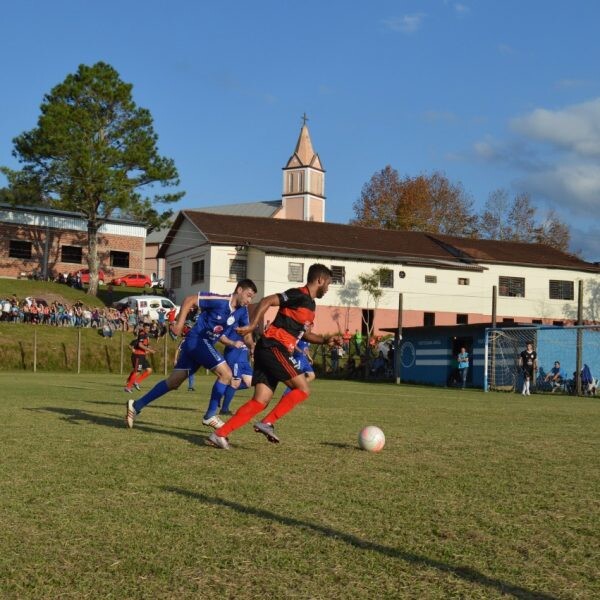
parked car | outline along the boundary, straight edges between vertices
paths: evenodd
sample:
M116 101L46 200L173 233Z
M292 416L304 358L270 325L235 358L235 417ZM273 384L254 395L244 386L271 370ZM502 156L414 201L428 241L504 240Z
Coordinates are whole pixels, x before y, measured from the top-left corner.
M149 288L152 286L152 282L151 278L147 275L138 273L126 275L112 279L110 283L115 286L119 286L140 287Z
M79 271L81 278L81 284L89 284L90 277L89 273L89 269L84 269L70 273L71 277L75 277ZM98 271L98 279L100 284L104 284L105 278L105 274L100 268Z
M139 295L125 297L114 303L114 306L121 311L128 307L133 310L138 312L139 315L144 316L148 314L152 320L158 320L158 309L163 308L167 313L174 308L178 314L180 307L176 305L168 298L161 296Z

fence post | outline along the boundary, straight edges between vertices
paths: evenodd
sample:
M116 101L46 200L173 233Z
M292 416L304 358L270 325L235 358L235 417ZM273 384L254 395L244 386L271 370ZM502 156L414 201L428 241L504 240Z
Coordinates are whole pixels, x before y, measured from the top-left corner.
M123 372L123 368L124 350L124 334L123 330L121 330L120 343L120 373L122 376Z
M167 366L168 362L168 336L164 334L164 375L167 376L167 372L168 370Z
M401 373L400 350L402 339L403 315L403 294L401 291L399 294L398 316L397 329L395 340L396 344L394 354L394 367L396 384L401 384Z
M33 373L37 372L37 326L34 330L33 351Z
M77 373L80 374L81 368L81 328L78 328L77 352Z

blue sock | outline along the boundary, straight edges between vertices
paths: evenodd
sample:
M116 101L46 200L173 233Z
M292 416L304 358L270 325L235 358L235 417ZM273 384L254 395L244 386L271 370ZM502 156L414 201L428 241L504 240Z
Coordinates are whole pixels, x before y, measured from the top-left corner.
M153 387L150 391L140 398L133 403L134 408L138 414L143 408L151 402L169 392L170 390L167 384L166 380L162 380Z
M209 406L203 418L208 419L213 416L216 415L219 408L220 402L227 388L227 384L221 382L217 380L213 386L209 402Z
M249 388L248 387L243 380L238 388L234 388L228 385L225 393L222 407L221 412L225 412L229 411L230 405L236 391Z
M281 397L282 398L291 392L291 388L287 387L286 387Z
M195 375L194 373L190 373L190 374L188 377L188 389L194 387L195 379Z

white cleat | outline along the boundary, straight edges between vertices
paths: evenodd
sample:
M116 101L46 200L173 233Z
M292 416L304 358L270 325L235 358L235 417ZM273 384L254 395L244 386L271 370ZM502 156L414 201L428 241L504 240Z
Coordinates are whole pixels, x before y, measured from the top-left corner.
M217 448L228 450L231 448L226 437L219 436L213 431L208 438L207 442Z
M218 429L224 425L224 422L217 416L215 415L207 419L203 419L202 422L203 425L208 427L212 427L214 429Z
M133 428L135 417L138 415L133 405L135 400L131 399L128 400L126 405L127 411L125 419L127 425L129 429Z

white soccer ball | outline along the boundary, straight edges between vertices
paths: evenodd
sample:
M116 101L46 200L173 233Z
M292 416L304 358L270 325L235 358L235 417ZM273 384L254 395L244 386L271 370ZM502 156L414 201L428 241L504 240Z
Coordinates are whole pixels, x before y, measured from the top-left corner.
M385 436L382 430L375 426L367 426L360 431L358 438L358 442L361 449L371 452L378 452L382 450L385 444Z

